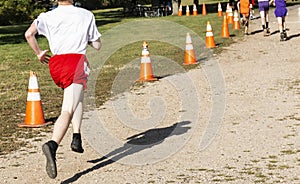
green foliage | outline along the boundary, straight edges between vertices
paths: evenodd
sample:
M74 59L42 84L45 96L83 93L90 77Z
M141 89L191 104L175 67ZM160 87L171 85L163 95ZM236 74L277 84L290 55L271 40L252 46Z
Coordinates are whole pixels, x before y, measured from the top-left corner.
M18 1L14 0L2 0L0 3L0 25L6 25L16 23L23 21L26 19L27 6L28 8L29 6L29 1L23 0Z
M14 25L23 23L34 20L41 12L45 12L51 8L53 4L54 0L0 0L0 26L9 25ZM74 2L79 2L83 8L87 9L92 10L100 9L106 7L119 7L132 4L149 4L159 1L157 0L74 0Z
M50 0L1 0L0 3L0 25L10 25L17 24L32 20L40 13L47 10L51 4L50 5Z

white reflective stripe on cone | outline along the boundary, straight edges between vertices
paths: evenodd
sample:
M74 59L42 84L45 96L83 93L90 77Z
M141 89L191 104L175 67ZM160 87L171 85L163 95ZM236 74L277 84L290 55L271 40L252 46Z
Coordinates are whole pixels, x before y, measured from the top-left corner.
M212 28L210 24L208 25L207 26L207 30L206 28L207 32L209 31L212 31Z
M29 92L27 97L27 101L41 101L40 93L38 92Z
M206 34L207 38L209 36L213 36L213 33L211 32L207 32Z
M141 63L150 63L151 62L150 57L142 57L141 59Z
M192 43L191 37L189 36L187 37L186 38L186 43L188 44Z
M189 12L189 6L186 7L186 12Z
M193 45L191 44L187 44L186 46L186 50L193 50Z
M142 50L142 55L144 56L149 55L149 51L147 50Z
M29 80L29 84L28 89L38 89L39 88L38 85L37 77L30 77Z
M221 11L222 11L222 8L220 2L218 5L218 10Z

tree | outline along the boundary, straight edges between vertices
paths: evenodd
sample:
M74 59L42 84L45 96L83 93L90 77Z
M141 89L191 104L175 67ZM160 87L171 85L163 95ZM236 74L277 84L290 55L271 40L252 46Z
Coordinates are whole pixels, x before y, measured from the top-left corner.
M1 0L0 3L0 25L8 25L21 23L32 20L42 12L43 12L49 9L50 4L50 0Z

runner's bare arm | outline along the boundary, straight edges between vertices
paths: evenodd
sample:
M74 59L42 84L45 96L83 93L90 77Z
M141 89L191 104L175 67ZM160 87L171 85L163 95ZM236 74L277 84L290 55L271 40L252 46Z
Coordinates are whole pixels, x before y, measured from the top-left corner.
M48 50L41 50L39 46L35 37L36 33L37 33L37 29L35 24L31 24L31 25L27 30L25 33L25 37L30 47L32 48L39 60L40 61L44 64L48 62L49 58L50 57L46 54Z
M101 40L99 37L96 41L90 42L89 41L89 45L96 49L96 50L100 50L101 46Z

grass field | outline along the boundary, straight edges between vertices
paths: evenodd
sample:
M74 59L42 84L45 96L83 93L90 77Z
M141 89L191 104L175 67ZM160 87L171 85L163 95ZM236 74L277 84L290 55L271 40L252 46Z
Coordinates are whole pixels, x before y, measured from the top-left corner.
M40 128L18 128L18 124L24 121L29 74L29 70L33 70L37 72L39 81L45 119L48 120L55 119L59 115L63 91L54 84L49 73L47 66L39 63L33 52L26 43L23 35L30 23L22 25L0 27L0 52L1 56L0 69L1 84L0 93L0 130L1 134L0 147L0 156L21 148L29 146L28 141L38 141L43 132L48 132L52 130L52 126ZM104 67L97 80L97 84L101 84L101 87L96 85L96 101L98 107L110 97L110 92L113 80L123 66L134 58L139 58L141 51L141 42L131 44L117 51L106 63L107 67ZM217 17L217 13L211 13L206 16L189 17L183 16L181 17L173 16L154 18L152 19L161 19L175 22L185 26L192 30L205 40L206 22L210 21L214 30L214 34L215 40L219 47L214 50L215 54L221 52L223 46L227 46L234 42L232 37L228 39L221 38L221 34L222 18ZM112 9L108 10L98 10L94 12L99 30L103 35L108 30L118 25L141 18L124 18L120 9ZM175 61L182 65L184 56L183 52L178 48L168 44L157 41L151 43L151 55L162 55ZM47 40L42 37L38 37L38 41L42 49L47 49L48 45ZM232 34L235 38L242 37L241 31L232 31L229 25L231 35Z

